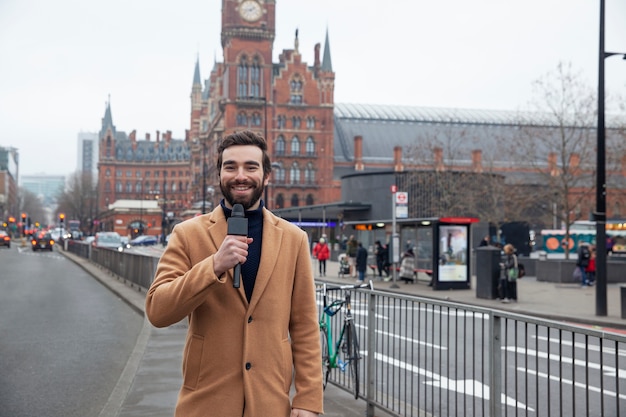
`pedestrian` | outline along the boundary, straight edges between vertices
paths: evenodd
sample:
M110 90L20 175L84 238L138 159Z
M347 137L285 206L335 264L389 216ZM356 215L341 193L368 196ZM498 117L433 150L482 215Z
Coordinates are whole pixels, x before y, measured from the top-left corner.
M576 265L580 272L581 278L581 286L584 287L588 286L589 284L586 271L591 256L591 252L589 248L589 242L580 241L577 252L577 258Z
M188 334L183 355L183 381L174 414L179 417L222 416L252 417L269 415L284 417L314 417L323 412L323 391L321 354L314 282L307 234L296 226L272 214L261 199L272 170L265 138L250 131L240 131L224 137L218 147L217 165L221 191L224 197L213 211L178 224L174 228L169 242L158 263L155 278L147 294L145 311L150 322L157 327L166 327L188 318ZM228 220L235 204L243 205L248 225L248 236L228 235ZM233 269L239 264L241 269L241 287L234 288ZM290 402L290 387L293 381L295 388Z
M375 240L374 251L378 273L379 279L382 279L383 275L383 272L385 272L385 254L386 250L383 246L380 240ZM388 271L387 274L388 277Z
M588 264L585 270L587 278L588 285L592 286L595 282L596 268L596 247L591 245L590 250L590 256Z
M319 276L322 277L326 275L326 262L330 256L330 252L328 244L327 245L326 240L323 236L314 247L313 252L313 256L318 260L319 270Z
M413 248L411 247L404 252L401 258L399 278L407 283L414 282L415 276L415 257Z
M361 242L358 242L357 247L357 252L355 262L357 274L357 283L363 283L365 278L366 273L368 264L368 251L363 247Z
M481 247L491 246L490 245L490 239L489 235L485 235L483 239L481 241L479 245Z
M356 258L358 247L358 242L353 234L351 235L347 242L346 247L346 254L348 258L348 261L350 269L350 277L353 278L356 276Z
M506 244L503 248L504 254L504 258L500 268L505 272L501 275L500 284L500 297L503 303L508 303L511 301L517 301L517 281L519 273L518 262L514 246L510 244Z

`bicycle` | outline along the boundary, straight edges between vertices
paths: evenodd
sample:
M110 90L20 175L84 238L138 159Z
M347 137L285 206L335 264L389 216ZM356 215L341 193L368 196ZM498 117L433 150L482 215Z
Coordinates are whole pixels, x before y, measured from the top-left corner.
M351 297L350 292L344 290L363 288L369 288L373 291L373 284L371 279L368 283L330 287L325 283L317 292L322 292L323 306L320 315L320 334L322 350L323 376L323 385L325 390L332 369L339 369L344 374L347 367L352 380L352 389L355 399L359 397L359 360L361 359L357 332L352 314L350 301ZM332 317L343 307L345 307L343 325L337 341L333 343ZM328 305L328 295L329 291L344 291L344 299L337 299Z

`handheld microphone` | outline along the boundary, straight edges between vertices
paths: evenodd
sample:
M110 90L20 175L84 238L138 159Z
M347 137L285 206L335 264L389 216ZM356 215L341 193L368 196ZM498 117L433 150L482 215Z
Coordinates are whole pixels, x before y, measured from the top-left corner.
M248 235L248 219L244 215L244 210L242 204L235 204L233 207L231 216L228 220L228 229L227 234L231 235L246 236ZM233 283L233 288L239 288L240 286L241 266L242 265L238 263L234 268Z

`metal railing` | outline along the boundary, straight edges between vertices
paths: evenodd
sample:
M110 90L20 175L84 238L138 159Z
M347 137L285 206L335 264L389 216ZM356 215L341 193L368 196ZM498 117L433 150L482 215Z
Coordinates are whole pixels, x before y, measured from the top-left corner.
M367 403L366 416L374 416L375 408L400 416L626 416L626 335L571 325L517 314L431 299L372 291L353 290L352 311L357 328L363 357L360 366L363 398ZM347 379L336 369L330 378L330 382L347 389ZM339 329L341 322L333 323L333 329ZM342 320L340 313L332 320Z
M359 361L362 398L366 401L366 416L373 417L376 409L398 416L472 416L495 417L522 416L626 416L626 334L608 332L592 327L582 327L555 321L440 300L375 291L351 290L352 312L357 329L363 360ZM68 246L67 250L89 259L137 286L147 289L152 281L158 261L155 257L95 248L87 250L79 243ZM338 368L330 374L330 382L347 390L349 379ZM333 330L341 330L342 313L333 316Z

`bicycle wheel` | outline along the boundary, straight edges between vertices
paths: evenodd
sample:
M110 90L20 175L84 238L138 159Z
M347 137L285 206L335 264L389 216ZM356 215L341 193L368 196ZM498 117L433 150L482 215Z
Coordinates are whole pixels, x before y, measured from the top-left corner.
M325 389L327 384L331 368L327 337L326 330L327 332L326 326L320 328L320 337L322 357L322 374L323 388Z
M359 367L360 353L358 339L355 325L350 321L346 323L347 345L347 359L349 363L349 369L352 385L352 389L355 399L358 399L359 395L359 389L360 385L359 378Z

